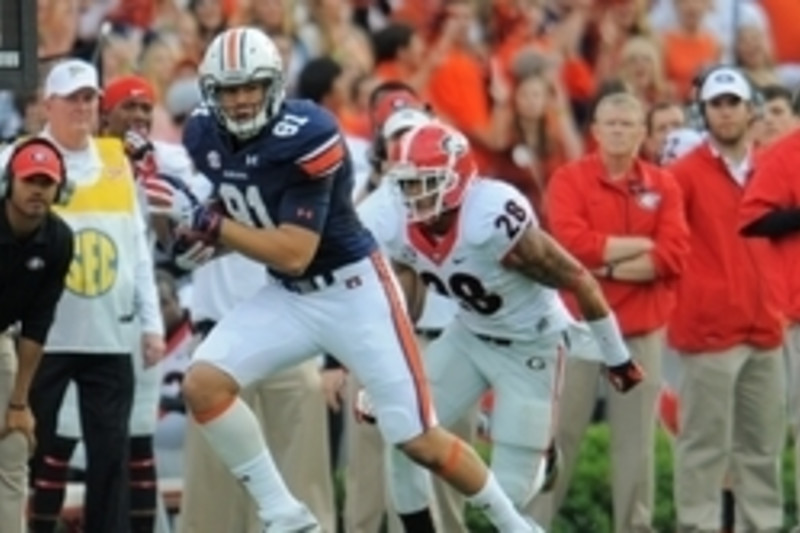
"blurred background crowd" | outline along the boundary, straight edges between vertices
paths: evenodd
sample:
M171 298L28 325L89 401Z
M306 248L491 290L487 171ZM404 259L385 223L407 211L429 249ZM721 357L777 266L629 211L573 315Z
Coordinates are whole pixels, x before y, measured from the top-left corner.
M242 25L259 26L275 41L284 57L288 94L317 101L337 116L355 158L366 163L374 135L369 113L371 90L383 81L400 80L413 87L437 115L466 134L474 146L482 174L511 182L527 196L543 219L548 218L541 200L550 177L557 168L592 151L595 142L589 132L593 106L599 94L624 88L639 98L647 111L647 139L642 146L642 156L660 164L667 135L676 128L701 128L696 104L697 79L710 67L723 63L737 64L760 92L756 115L748 132L756 148L766 146L799 124L800 102L794 96L800 86L799 0L38 0L39 80L44 80L51 66L64 57L79 57L97 63L103 84L130 73L145 77L154 89L152 140L180 143L182 123L201 100L196 68L208 43L225 28ZM41 131L45 121L41 87L24 93L0 92L0 143ZM609 498L607 461L602 472L576 472L577 490L590 486L594 492L583 502L569 497L562 517L576 509L586 517L593 498ZM169 333L188 321L172 281L164 282L161 306ZM604 448L583 460L586 465L608 454ZM658 486L658 499L671 499L670 489ZM658 458L671 456L659 443ZM670 382L669 362L664 375ZM793 510L794 498L785 498Z
M381 81L399 78L415 87L441 116L467 134L479 151L483 171L516 183L538 206L540 193L553 169L587 151L592 141L586 136L590 104L603 85L625 83L652 110L669 103L687 105L692 95L692 81L703 69L720 62L736 62L767 95L781 87L793 91L800 83L800 42L793 27L800 18L800 2L788 0L238 0L38 0L39 52L43 72L59 57L76 56L91 59L103 41L99 61L104 82L133 71L146 77L157 90L153 139L177 141L181 122L200 98L195 71L205 45L224 28L244 24L261 27L278 43L287 65L289 93L321 101L337 115L345 132L352 137L370 138L367 101L371 88ZM38 131L43 121L38 90L25 94L0 95L0 138L10 139L24 132ZM770 135L764 116L752 126L759 143Z

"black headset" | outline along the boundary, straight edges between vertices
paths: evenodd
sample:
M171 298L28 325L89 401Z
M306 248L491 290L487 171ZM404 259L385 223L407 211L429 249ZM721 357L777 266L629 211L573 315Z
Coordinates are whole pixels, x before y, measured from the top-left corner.
M10 197L13 186L14 178L11 168L14 160L26 147L38 144L47 148L55 154L61 168L62 174L62 179L58 185L54 203L57 205L63 206L68 204L74 192L74 184L67 179L67 174L65 160L56 145L47 139L42 137L31 137L15 144L5 167L0 173L0 199L5 199Z
M747 74L734 65L726 64L722 64L713 66L704 70L692 79L692 88L695 93L690 106L689 111L690 121L695 128L699 130L703 130L707 129L707 124L705 112L705 103L701 101L700 94L705 83L713 76L723 71L734 72L744 78L750 88L751 96L751 103L756 119L763 115L764 99L762 93Z

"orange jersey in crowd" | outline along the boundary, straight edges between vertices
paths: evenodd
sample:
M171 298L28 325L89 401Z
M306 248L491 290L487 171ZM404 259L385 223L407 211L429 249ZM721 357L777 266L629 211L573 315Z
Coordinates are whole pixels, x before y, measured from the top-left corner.
M427 93L435 112L474 141L473 133L480 131L488 131L491 126L492 116L491 104L487 92L487 82L486 71L478 58L463 50L452 49L440 66L434 70L430 78ZM477 163L482 172L487 172L491 162L491 152L479 144L472 142Z
M678 95L682 100L689 97L693 79L706 68L718 62L720 54L720 47L718 41L711 33L703 32L696 35L687 35L678 31L665 33L662 41L665 71L669 80L675 84Z
M778 347L783 339L783 320L771 280L775 274L769 242L761 238L746 238L738 234L740 204L745 190L730 175L724 161L713 153L707 142L672 164L670 169L681 186L691 235L690 243L691 251L685 270L678 284L677 306L670 322L668 336L670 344L677 349L687 353L722 351L743 343L766 349Z
M769 19L770 33L774 46L775 58L778 63L800 63L800 38L798 38L798 21L800 21L800 2L796 0L760 0L761 6L766 12Z
M800 166L800 131L795 131L765 150L757 159L753 176L745 192L740 211L740 227L747 226L775 209L800 209L800 180L797 175L797 170ZM776 290L783 310L792 321L800 323L800 232L795 232L771 241L775 255L778 289Z
M608 236L641 236L651 238L656 244L651 256L656 272L656 280L650 283L621 282L603 279L599 280L605 295L616 315L623 333L627 336L647 333L665 325L674 304L674 281L682 272L688 249L689 236L682 205L680 190L669 172L638 159L629 178L618 182L610 181L599 155L594 153L562 167L552 176L546 194L547 211L551 230L556 239L579 260L591 269L598 268L604 264L604 252ZM567 306L576 314L577 306L571 295L564 295Z

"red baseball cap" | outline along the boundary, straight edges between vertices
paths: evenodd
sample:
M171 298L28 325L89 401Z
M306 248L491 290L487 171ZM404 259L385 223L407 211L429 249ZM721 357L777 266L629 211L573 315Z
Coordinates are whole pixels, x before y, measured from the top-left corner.
M38 176L45 176L50 178L57 183L63 182L65 171L61 159L55 149L42 143L31 143L17 151L10 163L11 173L14 179L29 179Z
M135 98L144 100L151 103L155 102L155 92L152 85L144 78L139 76L132 75L116 78L105 85L101 102L103 112L109 112L125 101Z
M401 89L384 92L375 102L371 114L371 120L373 129L379 131L390 116L399 109L408 108L424 109L425 105L418 97L408 90Z

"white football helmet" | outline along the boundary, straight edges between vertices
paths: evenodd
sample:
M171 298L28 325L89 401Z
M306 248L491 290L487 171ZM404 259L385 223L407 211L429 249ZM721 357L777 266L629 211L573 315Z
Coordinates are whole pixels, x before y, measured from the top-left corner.
M259 29L250 27L237 27L225 31L215 37L207 49L199 68L201 90L206 103L214 112L224 127L234 135L241 138L251 137L258 133L279 110L285 97L285 84L282 61L278 49L269 37ZM255 117L246 121L236 120L226 114L219 104L218 92L220 87L228 87L248 84L256 81L264 82L265 96L262 106L257 112Z

